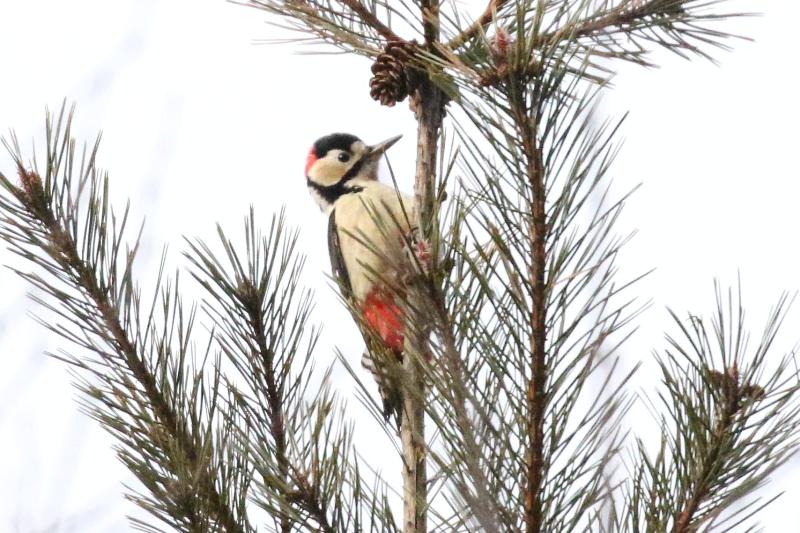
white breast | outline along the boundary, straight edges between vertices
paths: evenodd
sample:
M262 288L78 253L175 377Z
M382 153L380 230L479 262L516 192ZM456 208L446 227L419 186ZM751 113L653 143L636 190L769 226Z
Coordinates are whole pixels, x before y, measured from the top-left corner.
M404 259L403 236L410 232L415 223L416 214L413 210L413 199L405 195L398 195L394 188L375 181L352 180L352 185L362 187L362 192L345 195L338 199L335 206L336 221L343 258L350 277L353 294L357 301L363 301L373 284L381 278L393 283L397 275L396 268Z

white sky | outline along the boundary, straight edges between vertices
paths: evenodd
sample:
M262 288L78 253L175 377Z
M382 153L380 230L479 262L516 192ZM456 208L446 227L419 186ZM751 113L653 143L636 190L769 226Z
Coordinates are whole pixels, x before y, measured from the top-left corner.
M411 189L414 122L404 103L392 109L378 107L368 98L369 65L361 58L293 55L293 46L255 46L251 42L274 34L263 13L215 0L75 0L0 0L0 131L13 127L24 144L42 131L45 104L55 109L64 97L77 103L77 134L88 140L103 129L100 164L108 169L117 206L131 198L134 215L147 218L141 273L149 272L164 245L170 246L172 268L187 266L180 256L183 235L213 239L215 221L235 235L251 203L263 224L283 205L289 206L289 221L302 227L301 250L309 256L306 279L318 290L318 321L332 318L323 342L360 359L361 343L354 326L342 327L342 310L323 276L328 269L324 219L306 192L302 169L308 146L319 136L339 129L356 133L369 143L400 133L407 135L390 153L402 189ZM765 15L732 23L727 27L756 41L736 43L734 53L717 53L721 66L659 54L660 70L624 66L601 111L613 117L631 111L621 133L626 141L613 173L618 192L645 183L629 202L617 232L639 231L621 257L623 275L658 269L634 290L653 305L639 320L640 329L624 350L625 357L649 361L651 349L662 347L667 305L678 311L708 312L713 302L712 281L716 276L729 285L741 273L748 312L754 331L780 292L800 289L798 150L800 114L794 68L797 63L796 21L800 19L800 4L784 0L740 0L729 4ZM136 511L122 500L121 480L131 480L111 451L108 436L78 410L65 366L40 354L60 346L26 315L35 308L25 297L26 289L8 270L0 273L0 351L4 364L0 387L0 531L119 531L127 528L125 514ZM794 460L770 488L789 492L761 516L767 532L797 532L800 462ZM800 316L795 310L786 323L779 347L787 348L800 338ZM636 386L653 387L655 379L646 365ZM371 442L364 449L377 462L382 448ZM382 438L362 417L365 436ZM350 386L343 372L335 374L346 394ZM5 173L13 170L4 153L0 165ZM321 351L324 365L334 356L331 349Z

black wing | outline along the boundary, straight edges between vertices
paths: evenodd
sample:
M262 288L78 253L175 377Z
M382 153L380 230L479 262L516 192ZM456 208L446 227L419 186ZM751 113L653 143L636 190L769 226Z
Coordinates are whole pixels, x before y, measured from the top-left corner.
M402 404L402 393L400 388L394 384L385 367L385 363L381 364L381 357L386 357L387 350L380 341L376 339L374 332L365 331L362 321L356 320L364 337L367 349L362 358L362 364L364 368L371 372L376 380L383 402L383 414L387 424L394 415L399 430ZM342 253L337 224L335 218L335 209L332 209L329 219L328 232L328 244L332 273L340 288L343 298L352 304L352 287L350 277ZM392 356L398 357L397 353Z
M342 254L340 241L335 216L335 209L332 209L329 217L328 234L328 244L332 273L339 285L343 297L348 301L352 296L352 287L349 274Z

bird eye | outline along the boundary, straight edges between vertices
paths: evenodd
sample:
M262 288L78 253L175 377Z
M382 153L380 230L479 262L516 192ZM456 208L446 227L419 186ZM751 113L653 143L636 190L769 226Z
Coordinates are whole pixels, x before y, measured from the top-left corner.
M340 152L338 156L338 160L341 162L345 162L349 161L351 156L348 153L344 152Z

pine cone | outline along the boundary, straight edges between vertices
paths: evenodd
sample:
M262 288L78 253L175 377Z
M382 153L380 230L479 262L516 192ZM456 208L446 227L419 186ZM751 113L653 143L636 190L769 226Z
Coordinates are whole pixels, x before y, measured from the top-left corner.
M417 44L413 42L394 41L388 43L384 52L377 57L371 68L373 75L370 81L370 94L372 98L378 101L383 105L390 107L403 100L416 89L421 74L412 64L413 59L418 50Z

